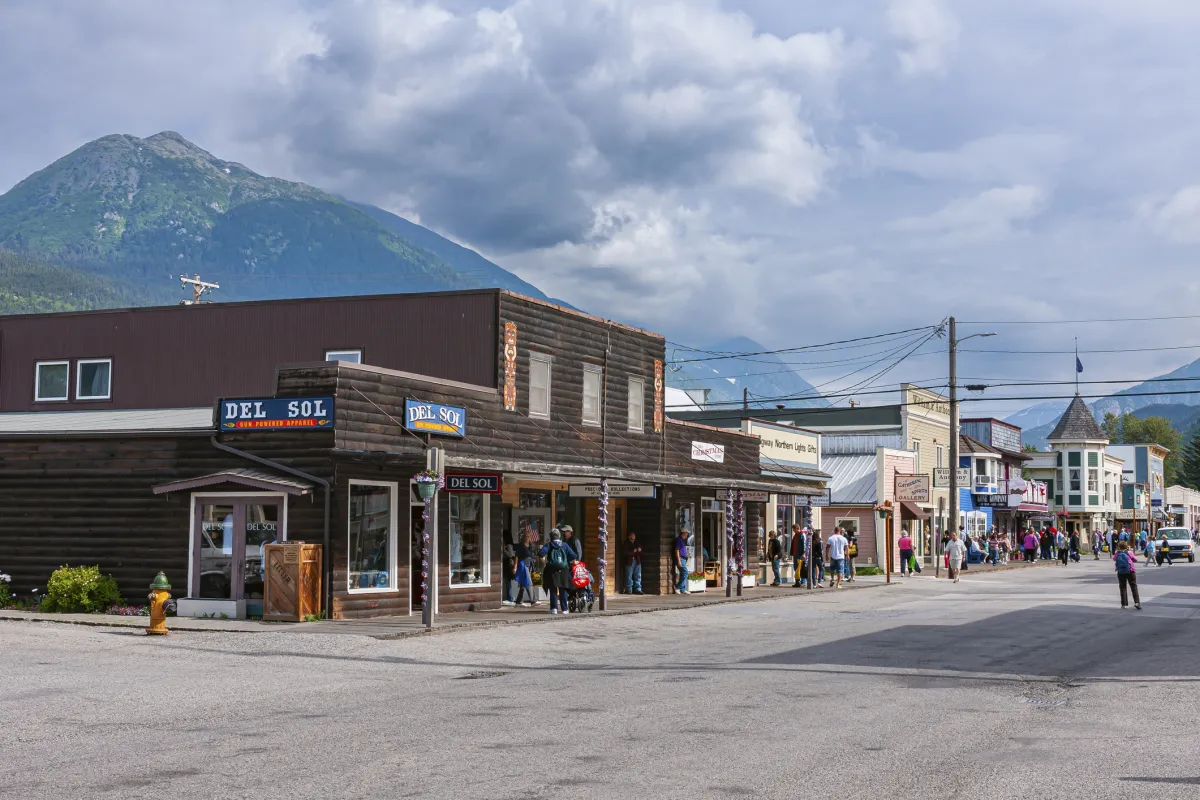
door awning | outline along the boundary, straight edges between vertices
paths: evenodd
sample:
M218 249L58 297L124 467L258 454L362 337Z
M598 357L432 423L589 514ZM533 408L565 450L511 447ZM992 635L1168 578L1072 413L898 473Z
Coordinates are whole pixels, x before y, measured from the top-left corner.
M161 494L205 488L225 484L231 484L264 491L283 492L292 495L308 495L314 490L314 485L307 481L289 476L279 476L258 470L246 469L231 469L196 477L157 485L152 487L153 494Z
M906 501L901 501L900 505L906 516L918 520L929 520L929 513L923 510L913 503Z

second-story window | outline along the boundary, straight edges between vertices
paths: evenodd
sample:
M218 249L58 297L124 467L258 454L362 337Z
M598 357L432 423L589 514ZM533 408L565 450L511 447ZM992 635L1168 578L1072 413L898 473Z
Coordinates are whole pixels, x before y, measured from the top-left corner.
M40 402L68 400L69 382L69 361L48 361L46 362L37 362L35 376L35 400Z
M936 467L940 469L940 468L944 468L944 447L939 444L936 448Z
M913 444L914 458L914 466L915 464L914 473L919 474L921 471L921 442L914 440Z
M644 431L644 419L645 385L644 380L639 378L630 378L628 390L628 430L640 433Z
M344 350L326 350L324 361L339 361L353 363L362 363L362 349L346 349Z
M543 354L530 352L529 402L529 416L548 419L550 415L551 391L551 361L550 356Z
M111 398L112 359L80 359L77 363L76 375L77 379L76 392L76 400L107 400Z
M589 364L585 364L583 368L583 385L582 418L583 424L591 426L599 426L601 422L601 403L603 371L601 367Z

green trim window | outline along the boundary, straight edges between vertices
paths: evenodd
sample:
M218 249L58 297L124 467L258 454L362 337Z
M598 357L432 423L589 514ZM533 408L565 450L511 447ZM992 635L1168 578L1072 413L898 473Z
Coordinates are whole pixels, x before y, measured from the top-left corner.
M1096 506L1100 504L1098 495L1089 495L1089 505Z
M1098 467L1098 453L1093 451L1088 453L1088 467Z
M1068 466L1075 467L1081 466L1082 457L1080 452L1076 451L1068 452Z
M1047 486L1047 496L1054 496L1055 483L1054 479L1047 479L1045 482Z
M1063 454L1060 450L1056 454L1056 465L1061 468L1063 465Z
M1078 506L1082 505L1082 499L1081 495L1069 495L1069 506Z
M1061 495L1057 496L1055 496L1054 501L1056 506L1062 506L1063 504Z

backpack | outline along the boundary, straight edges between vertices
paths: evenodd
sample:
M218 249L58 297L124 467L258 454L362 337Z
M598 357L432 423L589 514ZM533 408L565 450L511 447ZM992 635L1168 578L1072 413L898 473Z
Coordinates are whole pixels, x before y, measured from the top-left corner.
M569 562L565 547L560 545L559 547L551 546L548 558L548 563L551 568L558 569L564 569L569 566Z
M1119 574L1129 574L1131 571L1131 563L1127 551L1120 551L1116 556L1116 572Z

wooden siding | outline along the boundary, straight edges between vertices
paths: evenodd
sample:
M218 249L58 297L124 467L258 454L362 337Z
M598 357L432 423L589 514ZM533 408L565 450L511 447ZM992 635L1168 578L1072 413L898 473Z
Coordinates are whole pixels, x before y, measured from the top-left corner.
M153 485L204 475L230 468L246 468L250 462L213 448L206 437L129 437L122 439L0 440L0 562L13 579L13 590L25 597L36 587L43 591L51 572L62 565L95 565L115 578L124 597L136 602L145 600L149 584L159 570L165 572L176 596L186 596L190 521L189 493L153 495ZM331 443L332 436L317 432L304 439L291 434L272 439L246 437L235 445L318 473L324 460L313 455L314 439ZM321 542L323 497L319 488L312 495L288 498L289 539ZM227 486L226 490L245 491L245 487ZM222 491L221 486L202 491Z

